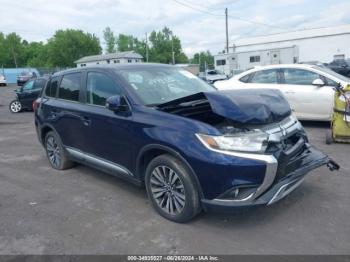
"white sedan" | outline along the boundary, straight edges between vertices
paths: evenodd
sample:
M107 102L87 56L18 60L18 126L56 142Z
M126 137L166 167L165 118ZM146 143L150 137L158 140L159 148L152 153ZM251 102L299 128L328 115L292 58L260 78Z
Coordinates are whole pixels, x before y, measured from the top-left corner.
M6 79L4 75L0 74L0 87L2 85L6 86L7 84Z
M302 64L281 65L260 66L246 71L227 80L215 82L214 86L220 90L252 88L272 88L279 89L285 95L291 106L292 110L297 118L301 120L330 121L332 117L334 94L334 87L340 84L345 86L350 84L350 79L334 72L329 69L312 65Z

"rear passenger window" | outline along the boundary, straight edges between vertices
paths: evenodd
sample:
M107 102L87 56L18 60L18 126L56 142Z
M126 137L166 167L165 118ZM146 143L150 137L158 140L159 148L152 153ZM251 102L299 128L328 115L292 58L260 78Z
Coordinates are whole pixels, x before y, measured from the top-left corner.
M102 73L94 72L90 72L88 73L87 82L87 103L89 104L105 106L106 100L108 98L114 95L120 95L121 91L111 78L106 75Z
M79 101L79 97L81 80L81 73L72 73L63 76L59 89L59 98L72 101Z
M276 84L277 82L277 70L262 70L264 71L259 71L255 72L255 73L251 81L249 82L254 83L259 83Z
M58 86L58 82L59 78L57 77L53 77L47 85L45 92L45 95L49 97L56 97L57 90Z

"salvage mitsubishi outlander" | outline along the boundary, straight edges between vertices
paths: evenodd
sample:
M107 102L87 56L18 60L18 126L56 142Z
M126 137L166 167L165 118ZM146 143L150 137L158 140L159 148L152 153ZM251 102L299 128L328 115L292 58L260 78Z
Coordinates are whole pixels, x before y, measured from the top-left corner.
M168 65L152 64L130 64L126 65L86 67L54 73L39 98L33 103L35 114L35 124L39 140L45 148L49 162L53 168L61 170L73 167L75 162L82 163L127 180L140 186L145 186L150 200L156 211L165 218L177 222L187 222L202 210L229 210L238 207L260 205L269 205L281 199L301 184L306 175L312 170L326 164L331 170L338 169L338 165L327 156L309 144L307 136L302 126L292 114L289 104L278 90L241 90L219 91L190 73L180 68Z

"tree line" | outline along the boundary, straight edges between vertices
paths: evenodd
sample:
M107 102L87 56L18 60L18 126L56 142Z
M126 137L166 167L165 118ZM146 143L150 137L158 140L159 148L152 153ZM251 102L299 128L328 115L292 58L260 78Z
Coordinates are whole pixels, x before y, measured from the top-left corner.
M93 34L74 29L67 29L65 30L57 30L52 37L48 39L46 43L33 41L29 42L13 32L6 35L0 32L0 67L35 67L39 68L66 67L75 67L74 61L84 56L102 54L100 39ZM203 70L205 62L209 65L213 63L213 58L209 51L196 54L190 60L183 51L180 38L174 34L169 28L165 27L159 31L152 31L147 38L139 39L133 35L119 34L115 34L108 26L103 32L103 36L105 44L105 53L121 52L126 51L134 51L143 55L145 62L147 57L149 62L165 63L167 64L172 63L173 55L173 51L176 63L192 63L196 64L200 63Z

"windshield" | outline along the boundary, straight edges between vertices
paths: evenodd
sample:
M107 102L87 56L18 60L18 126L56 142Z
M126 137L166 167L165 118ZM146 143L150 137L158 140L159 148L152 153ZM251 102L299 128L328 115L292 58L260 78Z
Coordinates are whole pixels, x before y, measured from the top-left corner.
M313 68L326 73L342 81L349 82L350 82L350 78L344 76L339 74L328 68L324 67L314 66Z
M161 68L143 68L122 70L118 71L123 78L128 82L145 105L151 106L160 104L183 97L191 95L196 93L208 91L215 91L216 89L198 78L189 72L185 70L174 68Z

